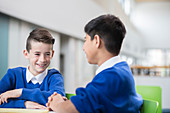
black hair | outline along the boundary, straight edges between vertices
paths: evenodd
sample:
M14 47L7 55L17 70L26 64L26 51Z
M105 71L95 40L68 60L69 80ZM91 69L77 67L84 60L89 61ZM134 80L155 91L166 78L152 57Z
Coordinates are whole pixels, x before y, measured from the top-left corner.
M99 35L99 36L104 42L104 44L107 50L111 53L115 55L118 55L120 51L122 43L126 33L126 30L124 25L119 18L113 15L109 14L105 15L102 15L96 18L95 18L86 24L85 29L84 27L84 31L91 37L91 40L93 40L95 35Z

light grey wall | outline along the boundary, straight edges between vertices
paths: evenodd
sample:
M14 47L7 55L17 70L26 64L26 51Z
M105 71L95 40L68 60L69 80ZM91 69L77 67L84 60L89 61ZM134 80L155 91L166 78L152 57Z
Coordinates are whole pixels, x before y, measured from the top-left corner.
M170 34L169 30L170 22L170 1L162 1L158 2L147 2L137 3L135 6L134 12L132 14L132 20L140 33L143 34L143 37L142 37L145 41L146 42L145 47L148 48L157 48L170 49L170 43L169 45L170 39Z
M61 53L64 57L64 70L63 75L64 76L65 88L66 92L71 93L75 93L76 88L79 87L84 87L88 84L87 83L91 81L95 74L95 66L93 65L88 64L88 63L85 57L86 57L85 54L82 49L84 41L68 36L64 35L65 36L61 36ZM63 65L63 64L61 64L59 65Z
M26 40L29 35L29 34L32 30L32 25L23 21L17 20L19 19L10 18L9 31L9 39L8 44L9 42L8 57L8 67L11 68L18 66L28 66L28 62L25 58L23 54L23 51L26 47Z
M9 18L8 16L1 13L0 14L0 80L5 73L6 73L8 66L8 38L9 22Z

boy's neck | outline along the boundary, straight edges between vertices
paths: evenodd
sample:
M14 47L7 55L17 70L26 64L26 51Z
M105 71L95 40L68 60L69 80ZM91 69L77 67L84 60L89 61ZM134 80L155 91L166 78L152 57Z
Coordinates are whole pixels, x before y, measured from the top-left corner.
M115 55L112 54L108 52L106 53L102 53L100 56L97 64L99 65L97 66L100 66L105 62L111 58L115 56Z

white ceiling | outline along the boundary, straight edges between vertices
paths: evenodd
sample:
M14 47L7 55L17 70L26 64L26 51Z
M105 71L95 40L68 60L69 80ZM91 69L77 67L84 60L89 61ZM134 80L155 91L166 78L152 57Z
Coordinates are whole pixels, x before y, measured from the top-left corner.
M170 23L170 1L168 0L165 1L157 2L137 2L133 11L132 17L132 21L140 32L143 34L143 38L145 39L147 48L166 48L170 49L170 27L169 29Z
M84 25L90 20L88 19L94 18L95 15L99 15L105 11L102 9L90 0L50 0L50 2L47 0L0 0L0 12L25 21L37 25L56 31L65 34L78 38L82 39L83 36L84 38L84 29L83 31Z
M163 2L170 1L170 0L134 0L137 2Z

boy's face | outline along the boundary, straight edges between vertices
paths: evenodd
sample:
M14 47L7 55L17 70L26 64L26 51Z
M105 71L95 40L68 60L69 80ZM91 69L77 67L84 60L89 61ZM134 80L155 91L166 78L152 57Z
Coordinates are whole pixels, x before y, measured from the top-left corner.
M91 38L87 33L86 35L84 45L83 44L83 49L86 55L87 59L90 64L96 64L97 62L96 63L97 58L96 60L96 53L97 55L96 50L96 46L95 39L91 40Z
M29 63L29 67L28 67L30 72L34 75L36 76L37 75L41 73L46 70L46 69L49 65L54 53L52 44L46 44L41 42L31 41L31 48L29 52L26 50L24 50L24 56L28 59L30 64Z

